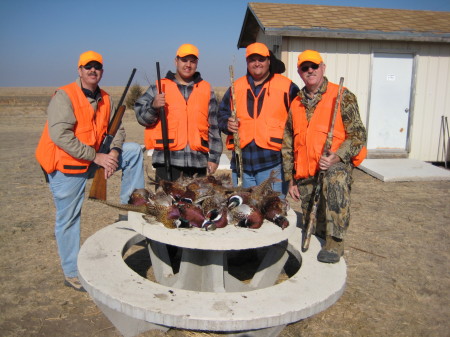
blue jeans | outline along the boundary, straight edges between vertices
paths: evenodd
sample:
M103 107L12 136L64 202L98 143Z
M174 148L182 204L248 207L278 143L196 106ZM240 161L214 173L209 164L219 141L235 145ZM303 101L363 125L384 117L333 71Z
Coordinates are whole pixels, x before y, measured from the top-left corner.
M78 276L77 263L77 258L80 246L80 223L81 209L83 204L86 184L89 172L78 174L66 174L59 171L55 171L48 175L50 189L53 195L56 212L55 233L62 269L66 277L74 277ZM135 188L144 188L143 153L139 144L135 143L124 143L122 153L119 157L119 165L118 169L122 170L122 174L120 198L121 203L128 203L129 197Z
M280 197L285 198L287 191L288 183L284 182L283 179L284 176L282 164L281 163L277 165L268 169L257 171L249 172L251 171L244 171L242 182L242 187L246 188L259 185L263 182L270 177L271 170L276 170L277 172L276 177L282 181L276 182L272 184L273 190L281 193ZM233 185L237 187L237 174L234 169L232 172L232 177Z

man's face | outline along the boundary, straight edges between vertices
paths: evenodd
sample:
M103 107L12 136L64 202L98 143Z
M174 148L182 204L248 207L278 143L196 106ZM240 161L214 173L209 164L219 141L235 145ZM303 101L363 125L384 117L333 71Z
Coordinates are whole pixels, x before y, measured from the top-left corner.
M316 64L312 62L307 61L302 63L298 69L298 72L305 85L308 90L314 90L318 88L321 84L323 80L325 69L326 67L324 63Z
M253 55L248 56L246 60L247 62L247 67L248 71L254 80L257 81L265 78L269 73L270 62L269 57L265 57L261 55L255 54L251 54Z
M103 70L102 64L93 60L84 66L79 66L78 70L81 82L84 87L91 90L95 89L102 78Z
M193 55L187 55L189 56L181 57L176 57L175 60L176 71L177 73L181 78L187 82L190 82L195 73L197 69L198 62L198 58Z

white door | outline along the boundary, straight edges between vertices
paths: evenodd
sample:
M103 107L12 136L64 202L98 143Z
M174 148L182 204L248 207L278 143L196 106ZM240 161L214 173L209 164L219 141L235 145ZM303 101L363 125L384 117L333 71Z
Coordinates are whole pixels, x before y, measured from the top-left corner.
M406 150L408 131L411 96L413 61L413 54L374 53L370 99L367 148L370 150Z

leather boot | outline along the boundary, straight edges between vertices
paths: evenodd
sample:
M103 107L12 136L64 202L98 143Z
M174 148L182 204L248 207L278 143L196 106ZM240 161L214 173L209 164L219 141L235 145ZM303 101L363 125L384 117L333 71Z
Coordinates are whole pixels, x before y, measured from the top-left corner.
M317 257L318 261L325 263L335 263L339 262L340 258L344 253L344 244L343 240L327 235L325 244L322 248Z

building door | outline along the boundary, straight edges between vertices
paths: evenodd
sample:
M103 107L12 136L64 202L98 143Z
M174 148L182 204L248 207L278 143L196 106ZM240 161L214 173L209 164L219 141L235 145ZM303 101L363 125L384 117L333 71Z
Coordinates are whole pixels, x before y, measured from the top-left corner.
M374 53L369 110L368 135L367 149L372 150L407 151L408 133L411 101L413 62L413 54Z

